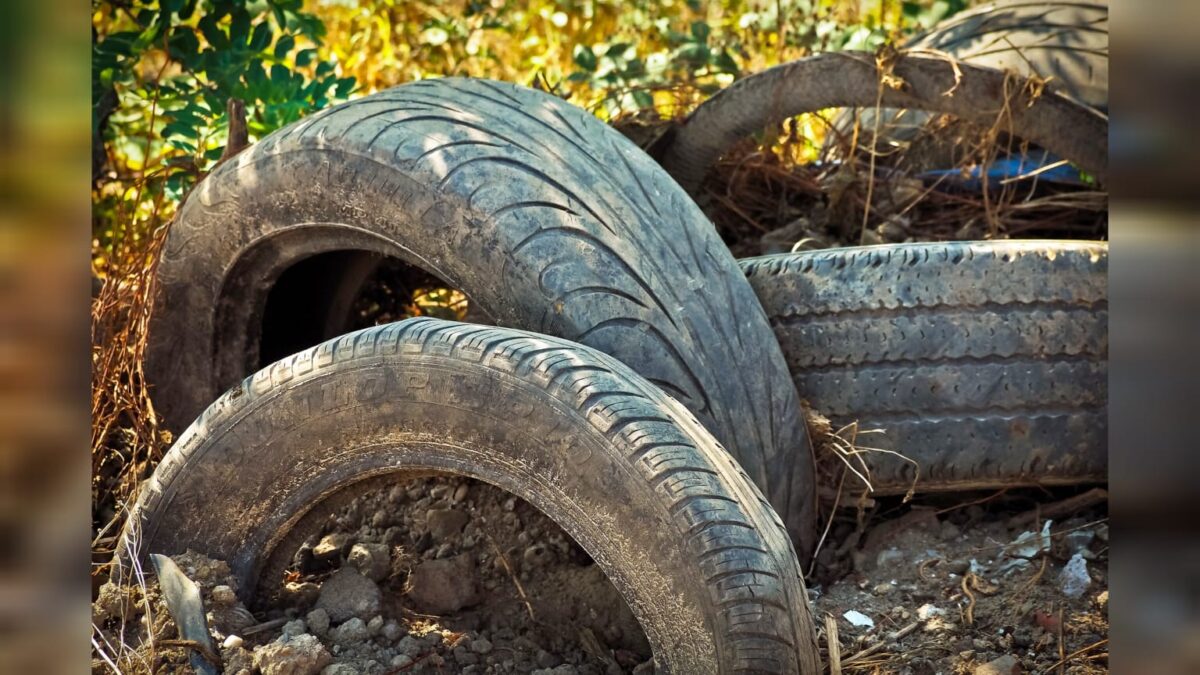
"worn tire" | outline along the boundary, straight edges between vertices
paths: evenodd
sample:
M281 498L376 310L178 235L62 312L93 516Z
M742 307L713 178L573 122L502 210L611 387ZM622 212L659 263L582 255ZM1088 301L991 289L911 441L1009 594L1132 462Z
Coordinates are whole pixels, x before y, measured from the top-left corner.
M1107 243L1005 241L885 245L743 259L742 266L771 320L801 396L840 426L857 420L859 429L883 428L886 436L862 436L860 444L899 451L921 465L917 490L928 491L1103 481L1107 471ZM874 455L872 477L877 493L905 493L913 479L913 465L893 457Z
M461 290L493 323L563 337L614 355L692 410L771 498L802 550L811 550L816 525L811 451L793 387L771 329L733 257L700 210L661 168L620 134L583 111L547 94L501 82L449 78L411 83L329 109L268 136L214 171L187 200L169 235L157 276L161 287L150 332L146 371L158 406L176 424L193 418L222 390L258 367L265 301L277 278L299 261L329 251L362 250L393 256L417 265ZM326 301L314 294L310 308L316 323L328 324ZM297 349L338 334L329 332Z
M266 367L221 397L178 439L142 492L123 541L144 553L176 554L191 549L228 562L242 589L255 588L258 571L293 523L322 500L362 480L384 474L458 474L492 483L530 502L566 530L604 570L640 621L653 648L658 672L695 673L740 672L819 673L817 649L799 564L781 521L737 464L687 410L617 360L581 345L525 332L420 318L347 334Z
M1108 3L1071 0L1032 2L1028 0L1000 0L986 3L952 16L906 42L904 50L929 50L948 54L968 64L1014 72L1025 77L1036 75L1047 79L1047 88L1100 111L1108 110ZM887 145L913 140L933 116L925 111L886 109L881 111L879 143ZM844 110L833 123L844 134L852 130L856 114ZM857 114L862 129L874 130L876 112L868 107Z

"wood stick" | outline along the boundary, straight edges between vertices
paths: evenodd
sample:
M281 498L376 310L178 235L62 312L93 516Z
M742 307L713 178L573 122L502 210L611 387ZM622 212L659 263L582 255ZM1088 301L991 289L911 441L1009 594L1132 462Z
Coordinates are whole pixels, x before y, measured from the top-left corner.
M918 620L894 632L887 635L877 643L856 653L848 658L841 661L843 665L852 663L871 655L879 651L889 643L900 640L914 632L926 622L923 620Z
M836 620L831 614L826 614L825 619L826 639L830 670L830 675L842 675L842 667L840 651L840 644Z

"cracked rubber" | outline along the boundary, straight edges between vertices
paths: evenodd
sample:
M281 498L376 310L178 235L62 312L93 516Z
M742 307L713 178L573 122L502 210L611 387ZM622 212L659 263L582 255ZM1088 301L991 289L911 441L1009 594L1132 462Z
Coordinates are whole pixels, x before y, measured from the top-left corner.
M887 435L861 436L859 444L899 451L920 464L919 491L1078 483L1105 480L1107 472L1107 243L1007 241L885 245L759 257L739 261L772 322L801 397L839 426L856 421L860 429L883 428ZM891 456L873 455L872 480L878 494L903 493L911 486L913 465Z
M624 137L589 114L547 94L514 85L483 80L448 78L411 83L331 108L274 133L217 168L190 196L172 227L158 273L160 290L150 332L146 371L158 409L177 425L195 417L218 393L258 367L263 310L270 287L284 270L306 257L327 251L357 249L398 257L429 271L463 292L493 323L566 338L615 356L692 410L768 495L802 551L811 551L815 526L811 449L785 363L764 314L734 259L700 210L661 168Z
M611 356L566 341L521 331L418 318L344 335L266 367L222 396L182 434L143 489L122 542L122 555L175 554L191 549L229 562L241 589L256 588L256 575L293 524L328 497L353 490L354 483L385 475L457 474L491 483L524 498L566 530L603 569L638 618L654 650L657 673L819 673L818 651L799 565L783 524L743 471L686 409Z

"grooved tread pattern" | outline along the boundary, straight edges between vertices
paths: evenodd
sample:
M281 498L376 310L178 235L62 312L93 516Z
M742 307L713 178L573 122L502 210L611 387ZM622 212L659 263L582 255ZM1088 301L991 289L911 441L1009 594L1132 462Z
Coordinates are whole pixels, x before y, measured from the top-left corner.
M1039 242L961 242L860 247L752 258L740 261L776 332L800 396L838 425L857 421L859 430L882 428L886 434L861 437L860 443L900 452L920 464L918 489L936 490L965 485L984 487L1102 479L1107 472L1107 243ZM880 492L904 492L912 482L914 466L898 458L876 455L872 481Z
M361 373L364 364L374 373L389 368L415 373L432 362L453 362L485 377L487 372L512 376L541 397L557 399L575 412L568 422L576 429L602 439L613 463L626 465L643 483L639 489L654 495L663 519L672 522L692 568L671 573L698 576L709 590L707 610L715 628L722 672L819 673L815 637L799 566L785 527L747 475L685 408L611 357L579 345L541 335L419 317L344 335L268 366L221 396L182 434L143 489L130 521L140 525L143 550L161 550L189 545L193 532L166 531L158 525L173 505L172 494L205 474L204 465L223 461L221 431L254 423L256 409L283 393L334 382L339 372ZM544 406L536 414L555 415L553 408ZM636 531L620 533L637 540ZM450 436L463 430L446 429Z
M267 137L215 171L190 198L169 238L159 275L169 299L156 313L149 367L159 395L176 417L190 418L228 382L204 382L204 356L230 349L194 318L214 316L214 307L231 307L227 326L254 325L253 295L266 290L244 282L245 293L231 294L239 279L263 272L236 268L248 249L302 225L333 223L382 250L419 264L461 290L498 324L564 337L616 356L687 406L744 466L800 538L811 536L813 495L807 439L794 388L769 325L731 255L700 210L664 171L626 139L588 114L547 94L501 82L447 78L415 82L324 110ZM282 243L274 243L268 258L275 264L293 254ZM185 361L193 351L201 354L190 369Z

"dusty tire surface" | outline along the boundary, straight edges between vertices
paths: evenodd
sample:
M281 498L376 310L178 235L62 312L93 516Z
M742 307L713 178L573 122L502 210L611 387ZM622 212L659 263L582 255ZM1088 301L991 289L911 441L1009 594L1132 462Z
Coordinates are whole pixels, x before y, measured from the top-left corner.
M919 491L1104 481L1107 473L1107 243L1003 241L884 245L742 259L741 264L770 317L801 396L838 425L858 421L859 429L883 428L887 434L861 437L860 444L899 451L920 464ZM873 480L878 493L904 493L912 483L913 465L893 457L874 455Z
M815 527L811 452L794 389L769 324L737 264L702 212L662 169L623 136L584 111L544 93L497 81L448 78L415 82L334 107L273 133L216 169L190 196L172 227L158 272L160 291L150 332L146 370L158 408L178 429L225 389L260 366L259 350L265 302L276 279L299 260L331 251L358 250L397 257L428 271L464 293L495 324L562 337L614 355L692 410L768 495L802 549L811 549ZM320 324L328 302L314 294L309 310Z
M351 333L272 364L227 392L187 429L163 460L141 494L124 542L136 541L138 554L195 551L229 562L241 589L252 588L264 561L304 513L357 482L385 475L459 474L492 483L528 501L561 526L596 560L637 616L653 648L658 672L711 673L723 672L819 673L817 647L798 561L782 523L742 470L685 408L612 357L566 341L513 330L419 318Z

